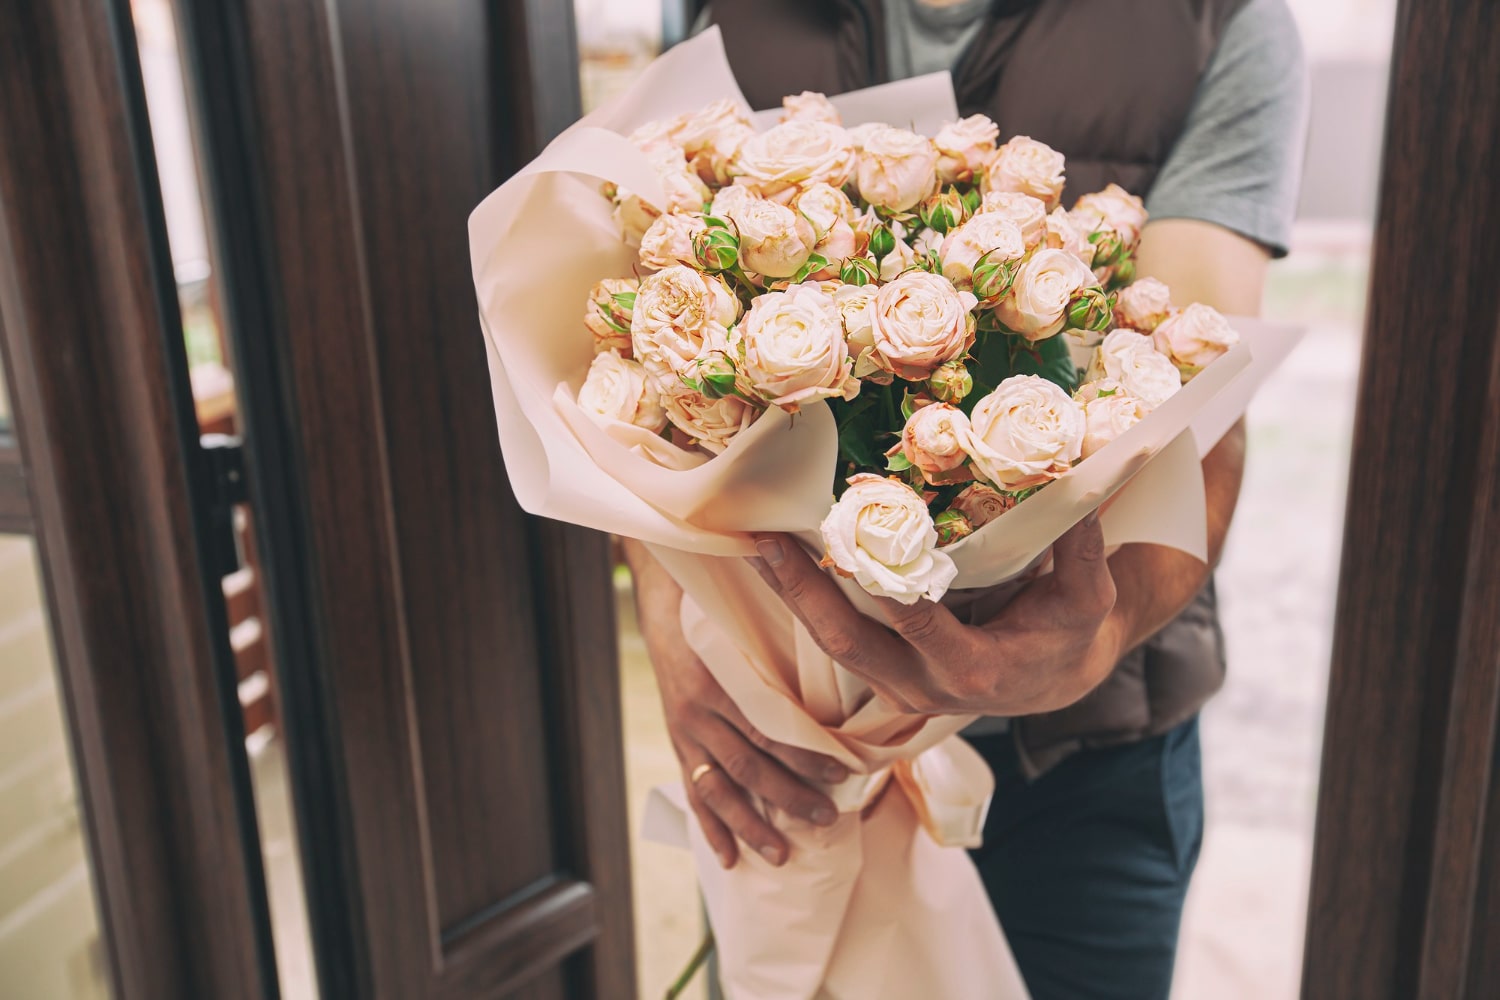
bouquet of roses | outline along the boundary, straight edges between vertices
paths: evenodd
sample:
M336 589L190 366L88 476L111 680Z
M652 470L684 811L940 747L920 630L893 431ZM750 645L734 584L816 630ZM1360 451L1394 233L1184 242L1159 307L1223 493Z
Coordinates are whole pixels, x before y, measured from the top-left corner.
M786 97L781 123L761 133L731 99L636 129L629 137L659 172L670 202L661 210L615 184L605 186L623 236L638 252L637 277L605 277L589 293L584 317L598 352L578 396L582 407L601 424L622 421L663 434L679 446L717 453L771 407L791 413L826 399L838 426L838 466L828 472L836 503L822 525L827 564L873 593L907 603L940 599L958 570L942 549L984 527L1132 427L1240 339L1228 320L1206 305L1176 308L1166 287L1152 278L1133 283L1133 255L1147 217L1141 200L1113 184L1063 209L1064 157L1024 135L998 145L999 127L982 114L947 123L931 138L880 123L844 130L837 110L822 93ZM1075 354L1097 343L1085 372L1075 365Z
M728 997L1006 1000L1026 993L977 874L962 848L977 845L994 782L981 758L955 735L972 717L907 715L825 654L749 563L753 532L788 532L825 558L852 604L879 617L875 595L931 600L1043 571L1052 542L1096 509L1107 545L1151 541L1207 557L1200 458L1244 411L1254 387L1294 343L1296 333L1191 305L1179 310L1159 282L1130 280L1145 212L1137 199L1114 187L1060 206L1065 164L1057 152L1024 137L1001 143L994 122L959 116L946 73L830 98L799 94L778 111L749 114L714 28L660 56L627 91L565 132L476 209L470 220L472 260L501 441L516 500L530 512L642 540L684 590L680 617L687 642L751 724L768 738L837 758L855 776L827 790L842 813L834 827L813 827L766 809L793 849L780 868L747 851L731 870L721 869L676 785L654 793L646 814L653 835L690 846L718 949L720 978Z

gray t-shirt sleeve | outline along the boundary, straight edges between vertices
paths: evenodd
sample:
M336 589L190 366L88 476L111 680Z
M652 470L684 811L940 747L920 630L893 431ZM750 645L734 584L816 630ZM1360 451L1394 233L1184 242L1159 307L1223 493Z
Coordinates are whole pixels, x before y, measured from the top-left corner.
M1220 225L1268 248L1276 258L1286 255L1300 182L1308 105L1308 82L1301 39L1285 0L1251 0L1227 23L1216 51L1198 87L1185 126L1145 202L1152 219L1192 218Z

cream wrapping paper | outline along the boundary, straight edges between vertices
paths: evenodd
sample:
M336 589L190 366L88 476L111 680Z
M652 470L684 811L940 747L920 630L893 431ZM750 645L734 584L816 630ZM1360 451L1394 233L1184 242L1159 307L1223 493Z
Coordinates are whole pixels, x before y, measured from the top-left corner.
M714 28L657 59L623 95L577 123L478 207L470 218L471 252L502 448L517 501L529 512L645 541L686 592L681 615L688 641L750 721L772 739L826 753L851 766L857 776L831 792L843 813L837 826L824 830L772 815L794 847L789 865L777 870L747 851L731 871L721 870L695 822L685 822L681 789L659 791L649 811L649 834L691 846L719 947L722 983L730 1000L902 1000L923 995L953 1000L1025 998L1026 992L975 871L961 847L977 845L994 780L975 753L954 736L972 717L914 717L898 713L822 652L741 556L754 553L747 533L785 530L811 546L829 506L837 443L827 406L809 406L794 419L773 407L717 457L686 452L639 428L597 426L574 402L594 350L579 317L588 291L599 278L633 273L635 252L623 244L598 185L606 179L660 204L662 191L650 164L623 136L642 123L689 112L723 96L745 106ZM1101 518L1108 545L1150 541L1206 557L1206 521L1199 457L1234 423L1257 385L1297 339L1295 330L1236 318L1243 340L1138 425L1003 517L947 549L960 569L955 588L989 587L1041 564L1055 537L1109 499ZM834 98L849 125L875 119L912 124L929 134L957 113L946 73ZM852 580L840 582L856 606L876 616L873 601Z

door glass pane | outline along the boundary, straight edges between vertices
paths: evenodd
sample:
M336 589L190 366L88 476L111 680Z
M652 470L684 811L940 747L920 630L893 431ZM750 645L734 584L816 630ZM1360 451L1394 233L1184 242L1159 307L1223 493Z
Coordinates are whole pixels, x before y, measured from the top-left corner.
M109 997L106 966L67 730L61 705L33 540L25 535L0 535L0 982L4 995L39 1000L90 1000Z
M131 0L174 274L176 278L185 345L200 433L235 436L241 432L228 338L251 333L228 329L221 306L221 275L217 266L212 204L206 196L194 106L188 95L173 0ZM292 1000L316 997L314 960L308 929L295 824L282 740L270 632L254 541L254 516L248 505L240 505L224 525L239 563L222 579L265 870L282 996Z

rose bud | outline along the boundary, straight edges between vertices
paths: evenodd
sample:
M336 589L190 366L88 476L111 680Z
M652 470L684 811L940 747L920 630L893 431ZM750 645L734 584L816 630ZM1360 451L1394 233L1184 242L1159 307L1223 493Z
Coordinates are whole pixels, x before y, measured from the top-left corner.
M956 510L950 509L937 515L934 521L934 526L938 536L938 548L944 547L971 535L975 529L964 514Z
M693 248L694 261L699 268L714 273L719 273L734 267L739 258L739 239L729 228L711 225L701 230L693 237Z
M718 399L726 396L737 395L736 388L738 376L734 363L728 355L721 351L713 351L697 358L695 364L699 392L709 399Z
M840 279L843 284L858 286L865 286L875 281L878 275L877 266L867 258L853 257L845 261L840 271Z
M945 234L963 224L969 214L959 193L953 187L947 190L933 195L923 201L918 210L919 217L925 226L938 233Z
M631 331L632 315L639 283L636 279L607 278L597 283L590 292L583 322L593 335L596 354L613 351L626 358L632 357Z
M953 361L939 366L928 379L927 385L934 398L941 402L955 404L961 401L972 391L973 385L972 377L967 369L961 362Z
M919 471L926 482L936 485L970 480L973 476L963 467L970 457L963 447L970 434L969 418L956 407L942 403L934 403L915 410L905 423L899 443L887 453L893 457L898 454Z
M998 302L1013 286L1018 263L992 251L984 255L976 265L973 274L973 292L982 304L990 304Z
M888 226L882 225L875 228L870 235L869 249L877 261L881 261L895 249L896 240Z
M803 216L783 205L764 200L755 200L736 211L735 221L738 226L740 262L746 270L770 278L784 278L793 276L810 257L817 242L817 236L811 223Z
M1128 285L1117 293L1114 308L1114 318L1117 326L1149 333L1172 315L1174 311L1170 290L1164 283L1154 278L1147 277Z
M949 509L963 514L970 524L973 530L977 530L1016 506L1017 501L1012 494L1000 492L991 486L981 483L976 483L965 488L951 503Z
M1238 343L1239 335L1221 313L1209 306L1199 303L1195 303L1158 325L1153 334L1155 348L1178 368L1185 382Z
M1102 332L1110 328L1113 315L1112 304L1108 296L1099 287L1087 287L1080 290L1068 305L1068 328L1072 329Z

